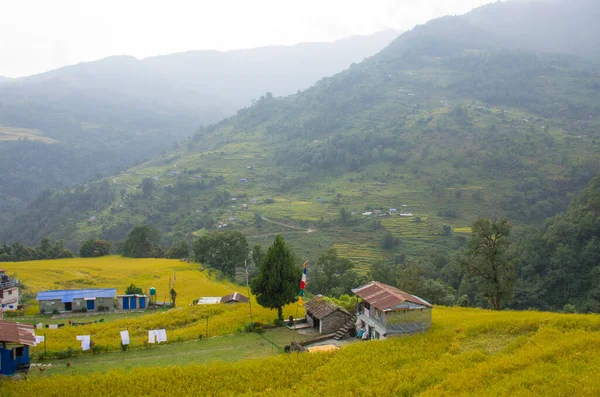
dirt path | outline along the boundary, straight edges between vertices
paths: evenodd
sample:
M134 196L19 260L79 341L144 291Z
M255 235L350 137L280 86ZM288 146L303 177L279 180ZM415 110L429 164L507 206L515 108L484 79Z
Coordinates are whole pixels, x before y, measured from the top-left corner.
M269 219L263 216L260 217L264 220L264 221L282 226L293 229L303 231L307 233L311 233L316 231L316 229L305 229L300 227L289 225L275 221Z

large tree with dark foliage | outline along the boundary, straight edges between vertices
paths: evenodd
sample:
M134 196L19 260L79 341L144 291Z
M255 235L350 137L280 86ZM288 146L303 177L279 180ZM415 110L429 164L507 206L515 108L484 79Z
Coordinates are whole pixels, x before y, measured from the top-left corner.
M320 256L315 264L311 269L311 283L307 284L310 292L317 293L336 298L342 295L351 293L351 289L361 285L366 282L365 278L355 271L353 263L349 259L339 257L335 249L331 248Z
M194 249L195 260L208 266L220 270L224 274L233 277L237 267L243 266L249 252L249 247L245 236L239 231L218 232L214 231L204 236L194 242Z
M140 225L133 228L129 234L122 247L122 256L136 258L148 258L161 256L160 253L162 250L160 246L160 235L158 231L151 227L146 225Z
M478 289L488 301L495 310L499 310L512 298L514 286L514 266L507 258L506 251L510 243L508 239L511 228L506 219L502 219L497 222L484 218L480 218L473 224L471 238L467 249L461 262L462 267L474 278Z
M251 280L251 291L256 297L257 301L261 306L273 309L277 309L279 319L283 319L282 307L293 302L297 299L302 272L299 267L296 266L294 256L281 235L277 235L273 243L269 248L260 266L258 275Z
M89 239L84 242L80 248L79 253L80 257L99 257L109 255L112 246L111 242L103 240Z

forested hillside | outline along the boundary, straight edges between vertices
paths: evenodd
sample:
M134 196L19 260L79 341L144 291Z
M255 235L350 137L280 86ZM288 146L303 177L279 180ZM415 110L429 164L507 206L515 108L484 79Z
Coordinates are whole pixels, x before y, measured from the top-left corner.
M561 310L567 303L581 310L597 310L592 280L596 272L589 259L595 251L594 228L573 226L589 217L572 215L579 204L576 200L566 214L545 222L568 208L573 193L581 192L600 171L600 70L594 58L598 47L596 39L579 43L591 53L565 51L560 47L536 46L538 36L564 37L570 34L580 13L583 21L596 9L590 1L543 3L529 6L503 2L484 7L464 16L440 18L402 35L379 54L300 93L278 98L268 94L227 120L201 129L184 145L116 176L70 191L48 193L1 229L0 241L18 240L34 246L43 236L64 240L72 250L88 238L122 241L133 226L144 223L160 230L165 244L197 238L214 229L238 229L253 243L266 244L275 233L282 233L303 259L314 259L331 246L365 273L376 263L383 269L390 263L392 278L400 271L418 275L426 298L449 303L464 296L470 304L488 305L453 254L466 247L473 222L479 217L508 219L515 235L530 230L511 247L511 252L530 240L534 247L520 250L512 256L519 279L514 291L513 307L544 307ZM521 27L529 20L537 29L522 30L521 40L507 39L490 14L505 11L509 16L513 7L520 7ZM562 24L533 23L547 13L554 15L562 10L567 16ZM556 288L570 277L579 285L570 292ZM581 40L593 36L594 26L580 25ZM567 233L559 243L555 234L567 230L583 230L576 241L574 233ZM570 271L563 263L566 256L572 257ZM595 180L583 196L595 190ZM90 192L103 191L100 199Z
M0 204L0 222L4 221L27 204L46 187L61 188L95 179L102 175L111 174L169 149L188 137L202 125L219 121L268 92L286 96L308 87L323 77L341 71L350 65L378 52L398 34L393 31L387 31L368 36L358 36L331 43L306 43L288 47L280 46L227 52L207 51L194 51L139 60L128 56L118 56L66 67L38 75L15 79L0 79ZM1 133L1 127L37 130L40 135L53 142L52 146L29 142L16 142Z

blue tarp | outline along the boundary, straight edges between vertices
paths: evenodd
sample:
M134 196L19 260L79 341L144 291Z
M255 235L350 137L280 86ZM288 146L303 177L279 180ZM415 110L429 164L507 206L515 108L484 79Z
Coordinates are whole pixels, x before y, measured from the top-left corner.
M40 301L60 299L64 303L69 303L73 302L73 299L94 298L116 298L116 289L112 288L106 289L91 289L69 290L64 290L42 291L38 293L36 300Z

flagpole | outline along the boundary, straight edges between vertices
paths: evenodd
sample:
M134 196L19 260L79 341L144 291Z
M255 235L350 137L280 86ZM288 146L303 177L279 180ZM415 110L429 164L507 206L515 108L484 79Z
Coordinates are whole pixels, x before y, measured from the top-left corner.
M298 318L299 307L304 304L303 303L302 299L303 299L307 278L307 265L308 261L305 261L303 265L303 273L300 285L299 298L297 304L297 308L296 313L294 319ZM293 338L293 342L295 342L295 338L297 333L297 329L296 328L293 319L292 321L292 326L295 332L294 331Z
M247 260L245 260L245 266L246 278L248 293L248 299L250 316L251 324L251 330L254 331L254 325L252 313L251 300L251 293L249 285L249 277L247 264Z

